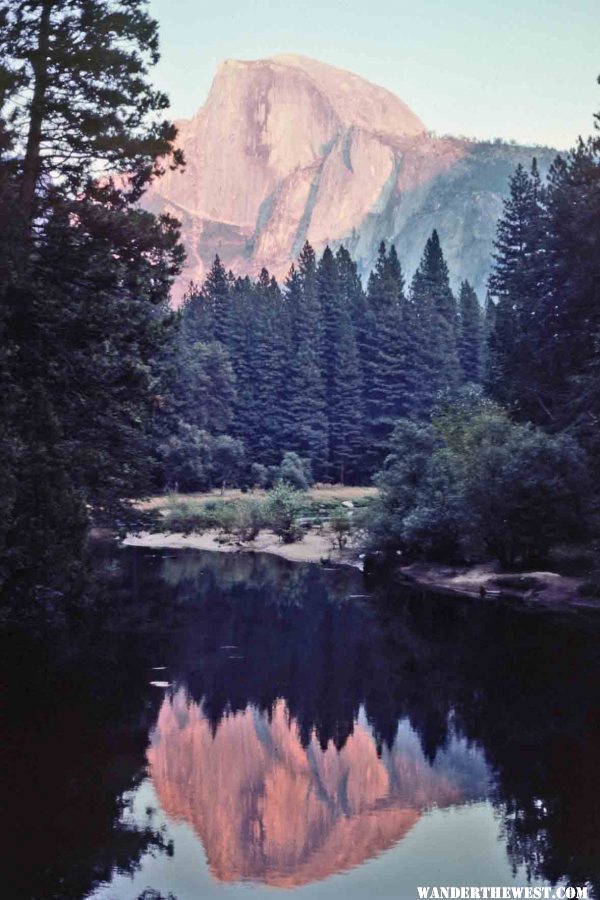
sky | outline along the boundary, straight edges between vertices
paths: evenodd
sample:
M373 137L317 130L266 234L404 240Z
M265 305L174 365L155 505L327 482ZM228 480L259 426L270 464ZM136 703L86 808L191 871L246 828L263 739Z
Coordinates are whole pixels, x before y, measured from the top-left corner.
M355 73L396 93L435 133L485 138L499 137L561 148L570 147L578 135L592 132L592 114L600 108L600 89L595 80L600 71L600 0L373 0L167 0L150 0L150 10L160 23L162 59L154 73L155 84L169 93L173 118L189 118L204 103L218 63L224 59L259 59L279 53L303 53Z

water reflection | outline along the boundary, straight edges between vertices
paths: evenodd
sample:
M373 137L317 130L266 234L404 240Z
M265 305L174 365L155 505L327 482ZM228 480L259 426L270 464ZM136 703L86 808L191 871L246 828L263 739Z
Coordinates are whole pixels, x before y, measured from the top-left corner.
M400 723L393 745L380 754L363 713L340 751L330 742L324 750L314 734L306 747L283 699L276 702L269 716L251 707L223 719L215 734L201 708L181 689L163 702L148 753L150 775L163 810L170 819L188 821L202 841L211 873L221 881L256 880L271 886L295 887L353 867L393 846L415 825L424 809L460 804L486 794L487 772L481 752L468 749L466 742L453 738L432 763L424 757L418 737L407 722Z
M0 883L10 900L80 900L85 897L136 900L138 896L213 897L216 890L266 892L282 887L321 897L377 896L399 896L394 885L402 876L407 897L443 862L448 883L505 884L528 871L533 880L600 884L600 655L597 629L527 612L517 615L501 605L477 605L408 593L393 586L367 598L359 573L294 565L262 556L130 550L109 556L99 580L106 600L101 621L57 635L5 634L0 659L0 678L7 688L0 766L6 834ZM482 835L479 847L458 866L460 840L471 842ZM367 861L399 860L384 867Z

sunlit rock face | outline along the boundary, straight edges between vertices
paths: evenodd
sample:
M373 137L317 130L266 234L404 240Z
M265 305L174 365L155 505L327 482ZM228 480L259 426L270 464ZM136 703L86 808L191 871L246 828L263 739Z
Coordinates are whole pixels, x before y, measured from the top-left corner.
M343 242L355 256L363 273L371 268L380 240L394 241L409 276L416 267L426 239L434 227L439 231L455 284L468 277L481 293L487 276L495 226L508 185L508 177L518 162L529 165L535 152L543 172L553 155L553 151L430 136L417 116L397 97L355 75L305 57L285 55L252 62L226 60L217 71L207 102L191 120L179 121L179 140L188 162L185 172L169 172L146 194L145 205L155 211L167 210L180 218L189 261L174 293L176 300L189 280L202 280L216 253L238 274L256 274L264 266L281 278L307 238L319 253L328 242L334 248Z
M213 876L224 882L248 879L279 886L302 885L354 867L391 847L406 835L427 808L461 803L485 794L487 773L481 754L457 741L431 765L423 756L417 736L406 723L400 725L394 747L379 754L367 723L360 720L340 752L330 743L324 751L314 737L305 749L284 700L278 701L270 719L252 708L222 720L214 736L201 708L180 691L164 701L148 752L150 774L163 810L170 819L189 822L202 841Z

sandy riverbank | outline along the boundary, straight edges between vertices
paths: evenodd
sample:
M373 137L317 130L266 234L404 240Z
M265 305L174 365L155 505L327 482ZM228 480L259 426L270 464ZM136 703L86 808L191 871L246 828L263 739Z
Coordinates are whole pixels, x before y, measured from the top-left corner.
M502 572L497 564L489 563L467 567L447 566L430 563L414 563L407 566L399 566L396 571L399 585L404 581L422 588L485 602L498 598L511 602L520 602L553 609L570 607L600 611L600 602L580 597L581 579L544 571L521 572L516 575ZM255 540L248 543L224 542L219 531L208 531L202 534L144 533L128 536L123 545L168 549L192 549L230 553L248 552L267 553L295 562L310 563L330 562L334 564L352 565L362 569L362 562L356 549L334 550L326 531L308 531L302 540L292 544L282 544L272 532L263 530ZM525 580L521 589L514 580L520 578ZM535 579L535 585L530 588L531 579ZM511 579L508 585L503 579Z
M232 553L247 552L269 553L291 561L309 563L318 563L324 560L360 566L356 551L350 549L342 551L334 550L326 533L313 531L308 531L301 541L290 544L282 544L274 533L264 529L254 541L243 543L230 542L224 543L219 532L215 531L187 535L174 533L144 533L128 536L123 543L127 546L137 546L158 548L179 549L184 548Z

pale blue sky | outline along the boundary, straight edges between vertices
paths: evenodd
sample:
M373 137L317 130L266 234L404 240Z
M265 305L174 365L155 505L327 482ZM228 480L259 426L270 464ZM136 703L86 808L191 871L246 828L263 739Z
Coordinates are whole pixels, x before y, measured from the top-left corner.
M151 13L160 21L162 58L154 77L158 85L170 93L173 117L190 117L205 100L217 65L224 58L255 59L283 52L303 53L352 71L398 94L436 133L462 134L482 138L499 136L525 143L540 143L563 148L571 145L578 134L591 133L593 112L600 108L600 89L595 82L600 70L600 0L377 0L279 0L150 0Z

